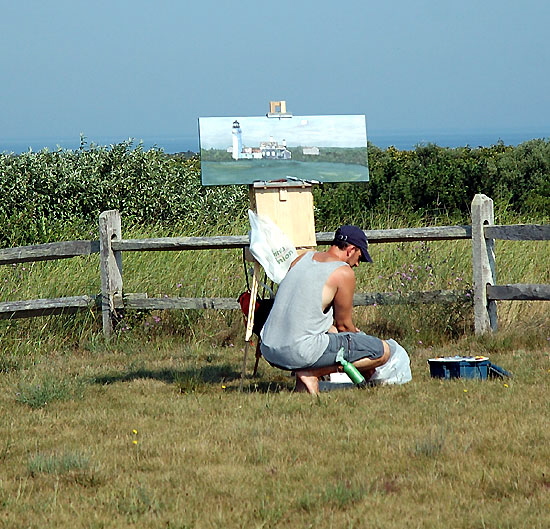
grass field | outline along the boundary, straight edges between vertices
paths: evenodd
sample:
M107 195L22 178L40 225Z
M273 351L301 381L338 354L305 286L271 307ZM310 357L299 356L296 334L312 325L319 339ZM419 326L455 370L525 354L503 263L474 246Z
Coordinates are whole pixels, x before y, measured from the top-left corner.
M413 381L405 386L333 391L316 397L293 393L291 378L261 361L258 379L246 378L242 392L238 391L243 343L225 347L193 344L191 340L158 336L141 342L120 341L106 349L102 344L78 351L63 349L9 366L5 362L0 381L0 525L5 528L44 527L102 528L113 527L361 527L546 528L550 526L550 422L548 394L550 347L504 350L502 338L466 338L442 348L411 348ZM430 378L427 359L438 354L472 354L489 354L492 361L513 372L513 379L469 380L442 380Z
M259 377L251 379L252 359L249 354L248 375L239 392L244 343L242 314L236 311L138 312L127 315L110 344L103 341L100 317L96 313L0 322L0 527L8 529L56 527L89 528L134 527L153 528L283 527L386 528L550 528L550 414L548 392L550 377L550 303L499 303L499 332L491 336L473 337L470 305L363 307L354 309L357 325L368 333L399 339L411 355L413 379L408 385L322 393L319 397L294 393L292 378L260 361ZM236 296L246 287L239 251L127 254L123 260L126 292L146 292L152 296ZM358 268L358 290L365 292L471 288L470 243L452 242L371 245L374 264ZM69 260L3 267L0 288L1 300L92 294L99 292L98 260L93 256ZM550 249L548 243L497 243L499 283L550 283ZM427 360L436 355L485 355L515 375L510 379L442 381L430 377ZM146 237L135 230L124 237Z

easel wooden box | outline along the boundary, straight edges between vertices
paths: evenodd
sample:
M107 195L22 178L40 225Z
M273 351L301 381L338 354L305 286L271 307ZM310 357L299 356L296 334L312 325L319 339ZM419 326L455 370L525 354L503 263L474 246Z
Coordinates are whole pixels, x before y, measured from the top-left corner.
M257 182L250 186L250 208L258 214L268 216L291 240L297 249L314 247L316 243L313 202L312 185L308 183L284 181L286 182Z

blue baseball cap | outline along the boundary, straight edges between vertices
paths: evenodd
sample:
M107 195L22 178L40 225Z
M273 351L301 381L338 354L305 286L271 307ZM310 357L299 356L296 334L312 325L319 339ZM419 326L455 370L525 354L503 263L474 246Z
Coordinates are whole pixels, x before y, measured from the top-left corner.
M368 251L368 242L364 231L356 226L350 225L346 225L339 227L335 234L335 241L344 241L359 248L361 252L361 257L360 261L367 262L372 262L372 259Z

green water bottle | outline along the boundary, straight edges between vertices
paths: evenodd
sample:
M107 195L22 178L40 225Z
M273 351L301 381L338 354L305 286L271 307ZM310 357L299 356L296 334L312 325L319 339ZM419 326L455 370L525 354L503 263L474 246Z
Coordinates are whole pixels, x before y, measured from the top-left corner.
M343 369L346 374L352 381L355 385L361 388L365 387L367 383L364 377L352 363L345 360L343 356L344 352L343 346L338 352L336 357L336 361L340 363L343 367Z

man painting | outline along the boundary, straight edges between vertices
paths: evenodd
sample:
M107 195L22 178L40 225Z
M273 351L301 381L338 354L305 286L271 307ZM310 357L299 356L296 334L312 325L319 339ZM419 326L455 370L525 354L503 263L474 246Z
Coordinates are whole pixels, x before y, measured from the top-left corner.
M343 346L345 360L352 363L368 380L373 374L375 369L385 364L389 359L393 349L401 346L392 340L383 340L363 333L355 325L352 317L353 299L356 283L354 268L361 262L372 262L368 249L368 244L364 231L355 226L345 225L338 229L328 250L324 252L307 252L296 260L279 286L273 307L261 333L261 353L270 364L283 369L296 371L296 390L316 394L319 390L319 377L338 371L337 353Z

